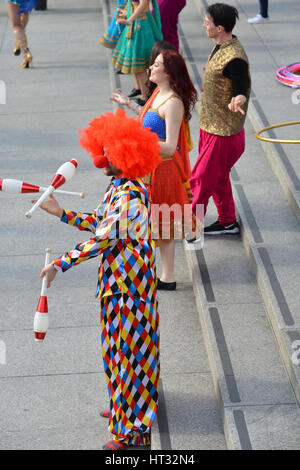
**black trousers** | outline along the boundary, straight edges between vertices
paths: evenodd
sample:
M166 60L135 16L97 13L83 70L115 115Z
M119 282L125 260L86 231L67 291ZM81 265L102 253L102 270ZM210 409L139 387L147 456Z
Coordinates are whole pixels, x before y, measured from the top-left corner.
M263 16L261 17L267 18L268 16L268 0L259 0L260 8L260 14Z

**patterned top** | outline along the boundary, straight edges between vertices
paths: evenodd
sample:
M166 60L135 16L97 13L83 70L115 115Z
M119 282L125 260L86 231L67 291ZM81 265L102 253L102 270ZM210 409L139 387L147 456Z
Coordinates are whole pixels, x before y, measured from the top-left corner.
M221 45L218 51L211 57L215 47L212 52L205 67L205 71L203 75L203 89L200 107L200 129L210 134L221 136L232 136L238 134L243 128L246 115L250 93L250 82L251 84L249 69L249 88L247 92L247 101L242 107L245 113L243 116L239 111L235 113L229 110L228 106L233 96L233 90L232 81L223 75L224 69L235 59L243 59L248 65L248 58L242 46L235 35L231 40L227 41Z
M111 181L102 201L93 214L74 212L64 209L61 221L80 229L92 232L95 236L86 242L77 244L73 250L53 261L55 268L63 272L83 261L101 255L97 288L95 296L98 298L118 294L126 294L151 303L155 303L156 287L155 254L155 245L151 237L150 212L150 205L146 189L140 177L133 181L122 178L118 178Z

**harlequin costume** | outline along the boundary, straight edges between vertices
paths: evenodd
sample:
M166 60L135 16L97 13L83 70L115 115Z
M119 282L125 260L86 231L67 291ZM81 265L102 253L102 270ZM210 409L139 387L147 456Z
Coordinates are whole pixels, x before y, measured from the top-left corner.
M153 230L157 240L167 240L184 238L185 231L191 231L191 226L192 220L189 220L189 209L192 199L189 182L191 171L189 156L189 145L192 146L190 137L188 124L183 120L181 126L179 134L177 149L174 155L162 155L162 163L148 176L144 180L149 190L151 199L152 209ZM162 103L158 108L153 108L152 105L159 91L159 87L157 87L141 111L139 117L144 127L149 127L152 132L156 133L160 141L166 140L166 125L165 120L159 115L159 107L163 105L166 101ZM170 219L164 221L154 209L154 204L157 208L165 204L169 207L176 206L181 209L170 214Z
M161 32L161 23L159 9L156 0L152 0L153 10L153 16L149 10L141 15L130 25L126 25L115 48L112 59L112 63L116 69L120 70L125 74L135 74L143 72L148 68L154 43L158 40L164 39ZM127 0L127 19L131 16L134 10L133 5L138 5L139 1L135 1Z
M120 11L124 9L126 2L126 0L118 0L117 3L117 7L114 12L113 17L108 28L107 32L99 39L99 43L100 43L105 47L109 48L114 49L118 41L125 26L125 25L121 24L117 24L116 21L119 17Z
M178 21L179 15L182 10L186 4L186 0L157 0L160 11L163 39L171 44L175 47L177 51L179 50L178 27Z
M100 254L100 265L96 297L100 299L101 337L104 368L110 402L109 417L109 430L114 436L113 441L108 442L104 448L122 450L128 446L149 445L150 439L149 433L157 411L159 375L159 317L157 309L156 290L155 246L151 236L150 213L150 205L147 190L141 179L148 171L152 171L160 161L157 137L143 127L136 119L126 117L125 112L120 109L115 114L109 113L90 122L89 127L81 132L82 137L80 143L92 156L95 165L101 168L107 165L107 161L103 154L104 147L108 160L123 172L121 176L113 179L108 187L103 200L92 215L64 210L61 221L82 230L91 231L94 235L89 241L77 244L74 249L52 262L57 270L64 272L84 261Z
M250 94L251 83L248 58L242 46L235 35L232 39L220 45L215 46L210 55L206 65L203 77L203 89L200 110L200 126L199 155L192 172L190 183L193 196L192 208L195 213L198 204L203 206L205 215L209 199L212 196L218 210L219 222L224 227L233 222L236 218L230 178L230 170L243 153L245 146L244 123ZM247 101L242 107L245 113L243 116L239 111L235 113L229 110L228 105L233 97L242 94L247 97ZM240 75L245 78L241 89L241 80L234 79ZM232 69L230 74L226 72L228 68Z

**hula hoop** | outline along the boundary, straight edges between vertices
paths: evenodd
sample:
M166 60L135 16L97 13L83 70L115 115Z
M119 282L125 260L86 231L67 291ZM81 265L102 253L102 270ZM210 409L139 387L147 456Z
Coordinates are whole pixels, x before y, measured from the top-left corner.
M283 84L284 85L289 86L293 88L300 88L300 62L296 63L295 63L279 68L276 73L276 80Z
M257 139L267 142L279 143L296 144L300 144L300 140L296 140L290 139L292 140L286 140L270 138L262 137L260 134L269 130L286 126L300 124L300 121L289 121L291 122L286 122L266 127L260 130L260 131L255 134Z

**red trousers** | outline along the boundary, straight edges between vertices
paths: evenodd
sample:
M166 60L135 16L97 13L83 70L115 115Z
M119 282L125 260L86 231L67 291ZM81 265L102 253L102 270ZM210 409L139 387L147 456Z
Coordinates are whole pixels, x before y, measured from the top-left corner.
M244 129L236 135L224 137L210 134L200 129L199 150L199 156L193 169L190 181L191 190L193 195L192 209L195 214L199 213L196 209L198 204L203 206L203 214L205 215L210 196L212 196L218 211L220 225L227 225L236 219L234 203L230 178L230 173L231 169L243 153L245 148L245 140Z
M164 40L170 43L175 47L178 52L179 49L179 43L177 25L178 27L178 20L179 14L186 4L186 0L157 0L160 11L162 27L162 32Z

